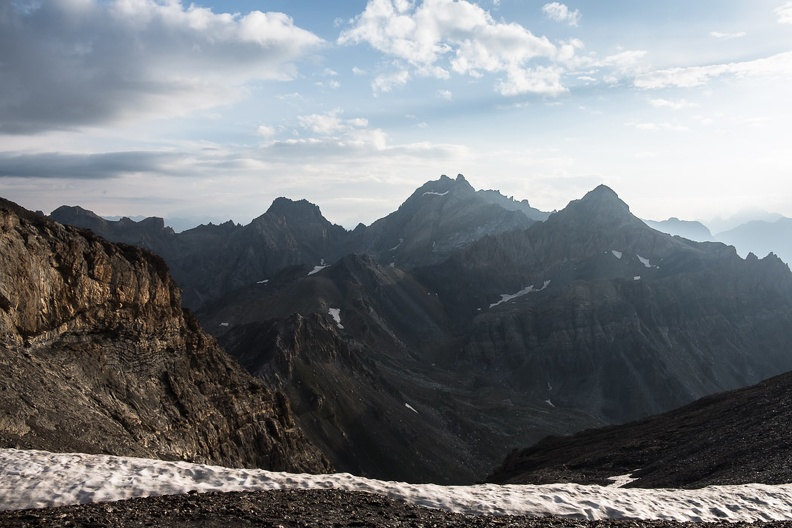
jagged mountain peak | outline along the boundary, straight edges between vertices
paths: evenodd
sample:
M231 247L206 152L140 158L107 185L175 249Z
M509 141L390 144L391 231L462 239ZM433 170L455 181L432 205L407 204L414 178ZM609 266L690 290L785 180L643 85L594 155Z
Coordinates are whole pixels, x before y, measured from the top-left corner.
M471 195L475 193L475 189L469 184L462 174L458 174L456 179L452 179L446 175L442 175L438 180L434 180L427 182L416 190L403 205L403 206L423 197L430 196L445 196L450 194L460 196Z
M571 201L564 209L550 216L548 220L554 222L565 221L584 226L588 226L587 229L599 229L605 226L636 224L646 225L631 213L628 205L619 198L618 194L606 185L599 185L580 199Z
M604 184L600 184L595 188L587 193L583 198L578 201L580 204L584 204L590 207L594 207L611 209L629 213L629 206L619 198L618 194L612 189Z
M56 213L61 214L69 214L77 216L86 216L92 218L101 218L92 211L83 208L79 206L74 206L62 205L54 210L51 214L56 216Z
M265 214L269 216L275 215L288 218L303 219L320 219L325 220L318 206L304 199L294 200L284 197L278 197L272 203L270 207Z

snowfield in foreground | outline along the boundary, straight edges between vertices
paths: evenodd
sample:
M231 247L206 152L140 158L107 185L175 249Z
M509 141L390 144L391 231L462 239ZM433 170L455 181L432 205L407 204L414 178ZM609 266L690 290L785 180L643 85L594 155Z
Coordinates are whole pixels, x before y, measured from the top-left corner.
M40 451L5 449L0 451L0 509L21 509L118 500L144 496L215 491L248 491L282 489L335 489L376 493L423 506L470 514L497 514L552 515L590 519L627 518L690 521L751 521L792 520L792 485L766 485L718 486L695 490L635 489L567 484L547 485L485 485L459 486L421 485L381 481L344 474L316 475L279 473L261 470L243 470L212 466L124 457L78 454L59 454Z

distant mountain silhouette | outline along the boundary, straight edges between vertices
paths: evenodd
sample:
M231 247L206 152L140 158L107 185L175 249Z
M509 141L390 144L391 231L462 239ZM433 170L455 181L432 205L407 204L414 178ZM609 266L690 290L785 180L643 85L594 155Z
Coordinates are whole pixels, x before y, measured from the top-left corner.
M644 220L645 223L656 230L672 235L679 236L691 240L699 242L714 241L715 239L709 229L703 223L696 221L686 221L673 217L666 220L660 221Z
M741 255L746 256L749 252L761 257L773 253L780 257L787 264L792 265L792 218L782 217L772 222L756 220L743 224L728 231L717 233L716 238L720 241L734 246Z

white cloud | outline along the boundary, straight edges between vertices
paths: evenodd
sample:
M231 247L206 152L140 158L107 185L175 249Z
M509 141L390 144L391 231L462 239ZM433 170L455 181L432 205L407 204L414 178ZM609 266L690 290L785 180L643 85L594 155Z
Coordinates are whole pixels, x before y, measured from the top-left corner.
M656 107L665 108L669 108L674 110L678 110L697 106L696 104L683 99L676 101L669 100L660 98L650 99L649 102L652 106Z
M447 79L451 73L479 77L486 73L506 73L508 77L517 79L531 76L534 71L528 64L534 60L552 61L556 59L559 50L545 37L537 37L524 27L516 23L496 22L489 13L477 5L465 0L425 0L417 4L398 0L369 0L365 10L353 20L352 27L342 32L338 40L339 44L354 44L365 43L389 57L409 66L409 70L403 69L393 74L382 74L372 83L375 91L388 91L394 86L407 83L412 74ZM543 83L522 83L523 90L513 90L523 94L535 85L540 87L539 93L549 93ZM508 82L515 86L519 82Z
M451 91L447 90L438 90L436 93L437 97L446 100L450 101L453 100L453 94Z
M751 61L704 66L672 68L645 73L637 75L635 79L635 87L649 89L655 89L671 87L695 87L703 85L714 79L727 76L738 77L776 76L787 77L792 77L792 52L784 52L765 58Z
M292 63L322 43L319 37L294 25L289 17L281 13L252 12L246 15L219 14L192 4L187 8L177 1L158 2L154 0L83 0L29 3L27 9L17 9L13 3L0 8L0 64L4 65L0 83L0 133L29 133L60 128L70 128L154 116L159 117L181 115L239 99L245 95L244 85L249 81L267 79L291 79L295 73Z
M343 113L341 109L336 109L322 114L301 115L297 117L298 127L319 137L303 138L291 141L295 144L320 144L324 143L347 144L362 144L366 143L377 144L384 144L383 133L380 129L369 129L369 121L365 118L360 117L345 119L341 117Z
M727 33L715 31L712 31L708 34L711 36L718 39L728 40L743 37L747 35L747 33L743 31L741 32Z
M347 125L339 116L341 110L334 110L330 112L322 114L314 114L298 116L298 121L301 127L317 134L329 134L344 129Z
M542 12L550 19L558 22L565 22L570 25L577 26L581 16L579 10L570 11L567 6L558 2L553 2L544 5L542 8Z
M268 138L274 136L276 132L274 128L270 126L264 125L260 125L257 129L256 134L262 137Z
M383 74L376 77L372 83L372 89L376 92L389 92L396 86L403 86L408 82L411 76L409 72L405 70L403 70L396 72L387 74Z
M645 122L627 122L626 126L644 131L658 131L662 130L678 132L685 132L689 131L689 127L675 123L671 123L667 122L663 123Z
M498 92L507 96L511 96L528 93L551 95L557 95L566 91L561 82L561 78L562 70L557 67L539 67L534 69L516 68L507 70L507 78L499 82L496 87Z
M321 88L338 89L341 87L341 83L336 80L332 79L328 81L322 81L314 83L314 85Z
M785 24L792 24L792 2L788 2L782 6L778 7L775 11L779 17L778 22Z

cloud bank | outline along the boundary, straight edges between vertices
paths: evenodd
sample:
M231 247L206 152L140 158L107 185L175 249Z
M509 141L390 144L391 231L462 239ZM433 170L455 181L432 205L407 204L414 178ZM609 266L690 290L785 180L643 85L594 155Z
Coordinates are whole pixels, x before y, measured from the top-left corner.
M210 9L183 5L177 0L50 0L43 2L21 0L0 4L0 134L34 133L54 129L68 129L151 116L168 117L237 100L244 95L243 86L249 81L263 79L288 79L294 75L292 62L319 46L323 41L312 33L295 26L291 18L281 13L251 12L245 16L213 13Z

